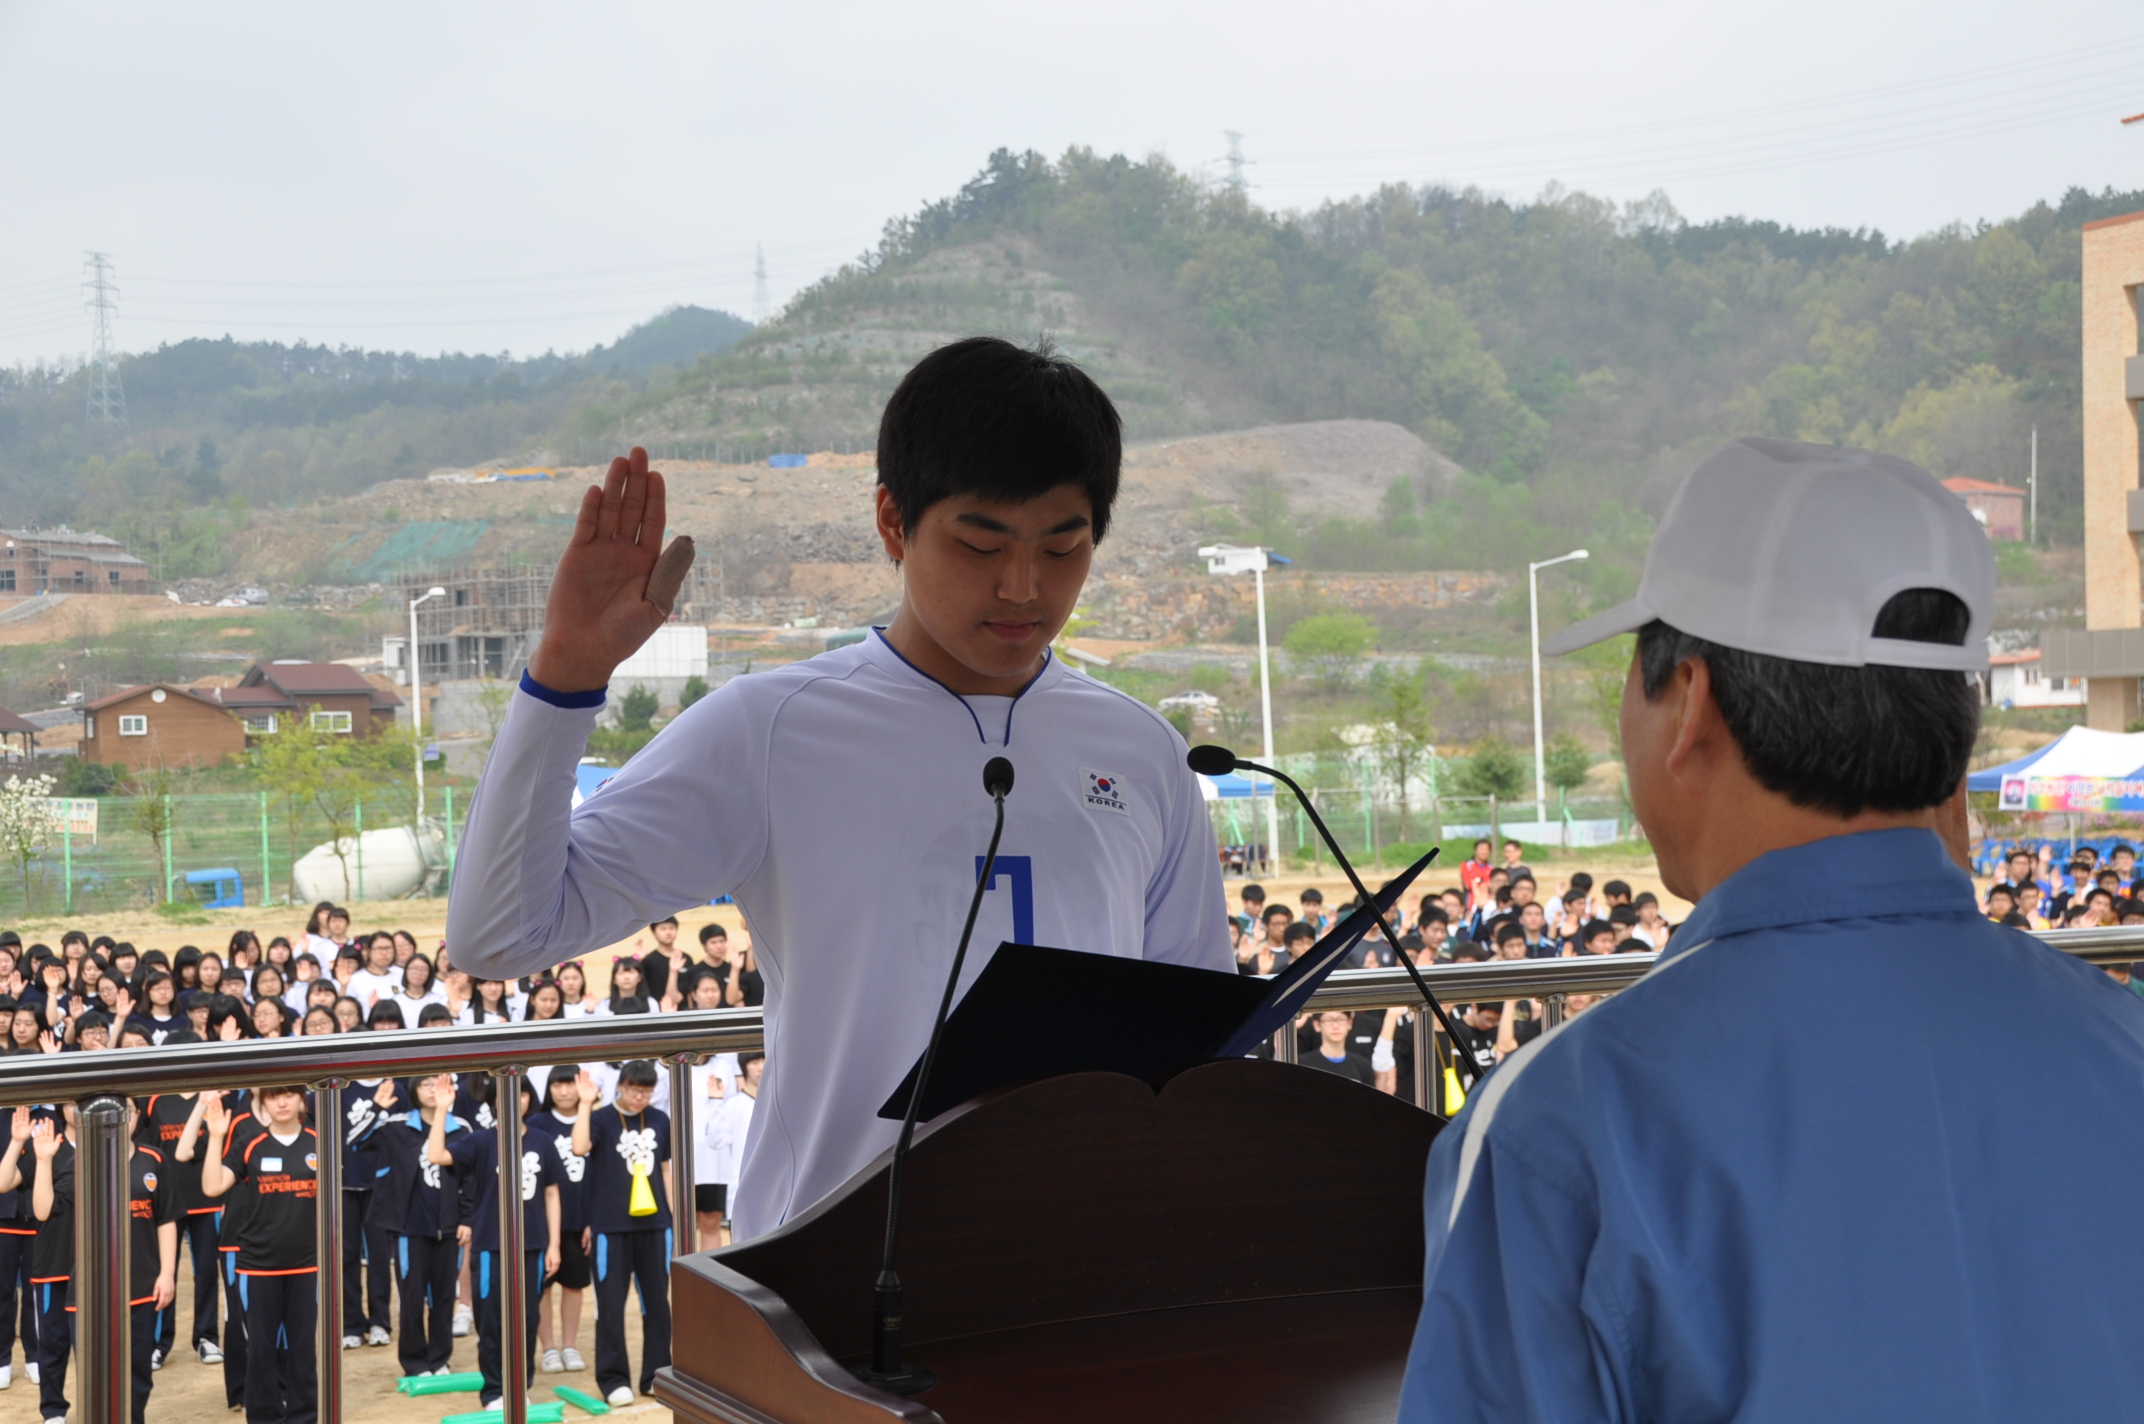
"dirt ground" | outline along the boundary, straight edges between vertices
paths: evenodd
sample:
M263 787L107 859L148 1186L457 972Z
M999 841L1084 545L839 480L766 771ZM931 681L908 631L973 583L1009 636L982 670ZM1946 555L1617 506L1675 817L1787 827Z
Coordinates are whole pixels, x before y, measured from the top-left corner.
M342 1351L345 1424L419 1424L478 1409L480 1400L473 1392L405 1398L394 1391L400 1369L393 1346ZM227 1409L222 1365L202 1365L189 1344L182 1346L157 1374L146 1416L151 1424L233 1418ZM531 1404L553 1401L552 1385L563 1384L592 1395L598 1393L594 1381L594 1300L590 1289L576 1344L589 1368L579 1373L544 1374L532 1371L529 1394ZM13 1385L0 1396L0 1424L37 1424L38 1386L27 1381L20 1348L16 1348ZM191 1335L191 1270L182 1250L178 1287L180 1335ZM451 1365L455 1371L476 1371L476 1338L473 1334L456 1340ZM642 1347L639 1311L630 1303L626 1312L629 1354L637 1377ZM644 1398L610 1411L609 1418L644 1417L669 1412L653 1400ZM69 1419L80 1420L78 1361L70 1363L67 1397L74 1406ZM589 1417L569 1403L566 1419L585 1420ZM695 1348L703 1352L709 1347L702 1341Z

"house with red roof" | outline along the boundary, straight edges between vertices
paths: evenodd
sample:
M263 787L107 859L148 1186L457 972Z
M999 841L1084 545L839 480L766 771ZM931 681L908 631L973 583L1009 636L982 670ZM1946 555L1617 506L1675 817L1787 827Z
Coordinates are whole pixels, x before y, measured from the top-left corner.
M1984 527L1990 538L2016 541L2025 538L2025 509L2026 491L2019 488L1966 478L1954 478L1942 481L1944 487L1958 496Z

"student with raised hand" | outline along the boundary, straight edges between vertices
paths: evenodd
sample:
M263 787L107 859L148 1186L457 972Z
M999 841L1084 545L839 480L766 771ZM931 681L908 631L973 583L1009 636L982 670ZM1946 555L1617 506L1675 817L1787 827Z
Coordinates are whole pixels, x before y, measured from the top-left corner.
M252 1096L260 1130L247 1135L232 1131L237 1120L217 1094L204 1094L205 1156L202 1170L204 1194L215 1199L236 1193L237 1245L235 1267L248 1345L244 1377L246 1424L312 1424L317 1415L316 1331L324 1326L318 1312L316 1234L318 1135L305 1121L305 1090L294 1085L263 1088Z
M0 1190L0 1391L13 1386L13 1347L18 1336L23 1347L26 1371L37 1365L37 1305L29 1277L37 1225L30 1211L29 1193L21 1188L20 1155L29 1149L31 1115L29 1107L17 1107L11 1116L14 1131L0 1158L0 1181L11 1181L17 1185Z
M1016 763L1019 787L1008 799L1002 853L1032 866L1028 879L1004 874L982 903L973 943L1015 939L1231 971L1213 831L1181 738L1158 713L1057 663L1049 649L1076 604L1117 493L1123 444L1117 411L1093 380L1054 352L975 337L927 354L888 400L880 428L875 530L903 580L903 600L890 625L858 644L727 686L694 704L602 789L573 807L574 769L614 671L668 616L689 555L661 552L667 493L642 449L614 461L602 487L589 492L551 588L543 633L474 798L449 909L449 937L481 973L523 973L729 891L753 925L755 945L743 973L761 972L775 1041L842 1045L838 1060L813 1052L775 1063L766 1080L768 1107L732 1204L740 1237L767 1231L839 1185L898 1135L875 1109L924 1046L995 814L980 772L997 755ZM833 866L870 870L862 898L895 936L855 934L824 875ZM1080 794L1097 777L1124 794Z
M17 1108L12 1133L21 1133L26 1121L31 1157L26 1166L19 1151L19 1137L11 1142L7 1159L0 1159L0 1190L26 1190L30 1199L30 1218L38 1227L32 1250L31 1281L38 1307L38 1357L34 1376L39 1385L39 1411L46 1424L61 1424L68 1416L65 1382L73 1340L69 1306L75 1254L75 1227L72 1208L76 1150L76 1107L63 1102L57 1116Z
M159 1361L157 1317L176 1297L178 1209L169 1165L163 1153L137 1142L131 1146L126 1170L129 1243L129 1279L127 1283L130 1355L128 1366L132 1400L131 1424L146 1424L146 1411ZM73 1218L74 1173L55 1178L50 1212ZM79 1331L79 1316L75 1311L75 1280L70 1280L67 1295L70 1326ZM130 1127L137 1113L129 1106Z
M162 1308L156 1336L167 1357L181 1338L190 1339L202 1364L220 1363L218 1222L219 1204L202 1194L201 1165L197 1156L179 1157L179 1144L200 1111L200 1093L158 1093L147 1098L137 1118L136 1139L162 1153L175 1211L175 1238L188 1251L194 1286L189 1336L181 1337L175 1301Z
M479 1408L497 1408L503 1392L502 1352L503 1304L502 1230L498 1188L499 1130L465 1132L448 1142L444 1117L433 1118L425 1149L429 1163L454 1170L456 1178L474 1190L475 1204L469 1225L474 1264L479 1367L483 1377ZM520 1175L523 1218L526 1346L530 1360L536 1360L538 1308L543 1281L562 1264L561 1172L556 1157L536 1135L524 1140ZM535 1095L524 1074L516 1076L525 1120L534 1107Z
M425 1145L433 1120L443 1120L442 1131L451 1137L468 1131L467 1124L451 1114L455 1082L450 1074L411 1079L410 1097L415 1106L406 1108L393 1079L380 1083L361 1120L353 1120L352 1139L372 1146L387 1170L377 1181L370 1220L392 1233L399 1307L398 1354L404 1376L450 1373L453 1344L452 1320L460 1249L467 1236L459 1211L459 1182L451 1171L426 1160Z
M705 1211L700 1215L701 1250L711 1250L721 1246L722 1211L731 1185L735 1182L749 1138L767 1056L754 1050L737 1056L738 1072L732 1088L711 1111L704 1105L702 1135L711 1144L710 1180L713 1185L716 1207L711 1224Z

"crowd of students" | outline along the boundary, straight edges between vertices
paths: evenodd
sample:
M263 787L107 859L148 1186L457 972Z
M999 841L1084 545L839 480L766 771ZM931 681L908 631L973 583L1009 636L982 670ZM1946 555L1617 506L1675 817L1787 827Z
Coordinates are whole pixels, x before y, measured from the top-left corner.
M1587 871L1572 872L1546 900L1517 840L1503 841L1500 862L1492 862L1493 841L1481 838L1459 868L1459 885L1426 891L1388 917L1400 942L1393 946L1375 926L1346 959L1341 968L1392 967L1403 952L1418 966L1615 953L1648 953L1667 948L1674 927L1662 916L1657 896L1612 879L1598 885ZM1415 1102L1414 1042L1412 1009L1306 1014L1297 1023L1297 1062L1331 1071ZM1247 883L1239 890L1243 910L1231 919L1238 972L1247 975L1277 974L1355 907L1352 899L1328 913L1322 890L1306 887L1295 906L1268 900L1263 885ZM1539 999L1448 1005L1462 1051L1485 1070L1540 1034L1547 1014ZM1454 1046L1435 1038L1445 1084L1444 1107L1457 1108L1459 1081L1449 1063ZM1594 995L1566 995L1565 1013L1580 1013L1595 1001Z
M456 1339L474 1334L483 1408L503 1393L496 1077L481 1073L357 1082L345 1090L343 1122L318 1124L304 1087L153 1095L131 1103L130 1226L133 1415L143 1424L155 1376L189 1342L200 1366L221 1366L226 1403L253 1424L315 1424L318 1330L316 1270L317 1176L322 1141L341 1154L343 1186L341 1348L395 1348L402 1375L452 1373ZM350 936L348 911L323 902L300 935L268 941L239 930L222 953L186 946L171 954L70 930L56 949L0 931L0 1054L55 1054L312 1034L415 1031L451 1025L758 1005L764 988L748 945L733 951L722 925L703 927L697 955L680 943L676 918L651 925L635 953L616 956L599 993L579 960L518 982L474 980L400 930ZM628 1404L669 1360L668 1268L676 1229L667 1172L671 1148L668 1078L645 1059L538 1067L522 1077L525 1331L539 1373L586 1371L577 1343L589 1290L594 1289L596 1391L612 1405ZM0 1391L14 1385L17 1339L45 1421L65 1419L67 1363L77 1343L73 1315L75 1105L62 1103L14 1111L0 1170ZM692 1070L696 1187L690 1227L701 1250L723 1244L726 1202L750 1129L764 1057L726 1053ZM643 1323L639 1369L629 1359L625 1312L636 1289ZM191 1301L177 1300L181 1253L192 1267Z

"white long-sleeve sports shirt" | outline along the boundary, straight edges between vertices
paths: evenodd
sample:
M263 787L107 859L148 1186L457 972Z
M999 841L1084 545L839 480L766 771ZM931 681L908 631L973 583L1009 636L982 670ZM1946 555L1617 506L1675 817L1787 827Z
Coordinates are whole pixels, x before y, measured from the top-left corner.
M447 938L455 964L483 977L515 977L614 941L647 922L729 892L743 909L766 986L767 1073L731 1212L740 1238L765 1232L813 1203L893 1143L898 1127L875 1113L923 1049L993 823L981 768L1001 753L1017 768L998 865L982 906L961 987L963 993L1003 939L1233 971L1214 836L1180 736L1151 709L1050 659L1019 697L961 697L917 670L878 635L780 670L734 679L683 713L599 791L574 808L575 773L601 698L559 697L524 681L506 716L472 805L450 896Z

